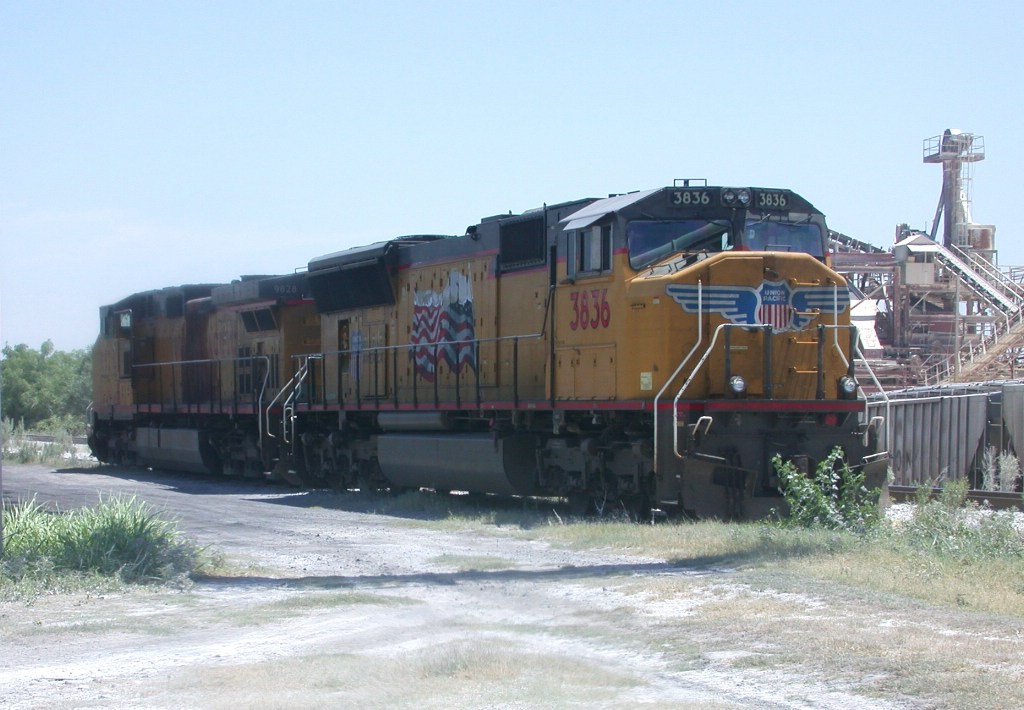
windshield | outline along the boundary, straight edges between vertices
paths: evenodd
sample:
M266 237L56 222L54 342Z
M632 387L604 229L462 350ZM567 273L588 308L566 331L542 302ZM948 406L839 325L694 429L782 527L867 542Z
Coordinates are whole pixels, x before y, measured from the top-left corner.
M777 221L767 217L747 218L744 228L743 248L755 251L779 251L802 252L819 258L823 256L823 243L820 225L804 220L797 223Z
M640 220L632 221L627 226L627 238L630 266L635 270L642 269L662 261L675 253L696 254L721 251L733 248L729 222L725 220L691 219L687 220L657 221Z

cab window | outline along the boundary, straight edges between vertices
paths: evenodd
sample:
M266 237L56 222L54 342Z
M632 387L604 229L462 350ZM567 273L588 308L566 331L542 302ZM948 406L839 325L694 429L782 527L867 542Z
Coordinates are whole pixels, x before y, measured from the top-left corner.
M681 254L689 259L734 248L734 243L728 220L688 219L667 221L637 220L629 223L627 231L627 242L631 267L636 270L644 269L677 254Z
M611 264L612 224L603 224L569 232L567 263L570 276L587 275L596 275L611 270Z
M787 222L763 217L758 219L747 219L744 229L744 247L753 251L778 251L801 252L820 258L824 255L824 245L822 231L818 224L805 220L794 222Z

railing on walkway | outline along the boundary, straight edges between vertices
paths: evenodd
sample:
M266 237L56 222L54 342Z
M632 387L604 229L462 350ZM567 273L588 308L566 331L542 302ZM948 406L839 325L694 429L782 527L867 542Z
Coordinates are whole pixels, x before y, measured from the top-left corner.
M543 333L337 350L295 356L295 376L281 389L290 393L286 400L289 404L309 406L326 405L357 409L436 408L443 404L452 404L457 408L470 407L479 408L486 403L500 401L516 406L524 399L543 399L546 391L544 383L528 384L522 382L524 369L521 351L524 343L546 346ZM333 362L337 367L327 368L327 362Z
M1005 314L995 320L990 333L980 338L968 338L958 350L922 369L921 384L926 385L939 384L953 379L972 368L974 364L986 360L990 354L998 355L1017 341L1014 336L1024 334L1024 311L1019 311L1013 314Z

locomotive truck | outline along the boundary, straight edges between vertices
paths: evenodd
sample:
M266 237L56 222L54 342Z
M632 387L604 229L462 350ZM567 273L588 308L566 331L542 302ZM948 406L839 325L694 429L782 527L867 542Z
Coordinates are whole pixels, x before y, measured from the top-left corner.
M247 276L230 283L185 285L139 293L100 309L101 331L94 350L90 445L100 461L254 477L274 476L307 487L455 490L505 495L565 497L577 512L616 508L639 512L654 508L729 519L760 517L783 507L772 459L776 454L809 472L837 445L851 466L864 470L868 487L884 487L888 456L878 449L880 418L868 419L853 365L858 351L847 283L828 265L826 220L820 211L789 189L710 187L704 181L687 180L670 187L568 202L483 219L458 236L419 235L394 238L313 258L305 270L278 276Z

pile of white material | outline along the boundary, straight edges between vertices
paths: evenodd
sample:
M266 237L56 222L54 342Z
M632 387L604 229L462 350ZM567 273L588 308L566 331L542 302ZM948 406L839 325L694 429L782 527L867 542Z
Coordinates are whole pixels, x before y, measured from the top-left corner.
M890 505L886 512L888 520L896 527L907 524L912 518L917 506L913 503L900 503ZM977 524L985 517L997 512L992 509L982 505L975 508L964 508L964 515L968 521ZM998 511L1012 516L1014 526L1024 537L1024 512L1019 511Z

